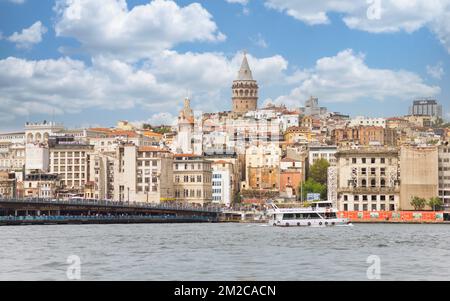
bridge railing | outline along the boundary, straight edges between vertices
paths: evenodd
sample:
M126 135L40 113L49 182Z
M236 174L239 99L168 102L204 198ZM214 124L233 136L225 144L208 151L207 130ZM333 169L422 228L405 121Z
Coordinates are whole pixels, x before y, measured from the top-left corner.
M123 202L104 200L95 200L89 199L71 200L49 199L41 198L0 198L0 202L23 203L45 204L62 205L86 205L123 208L132 208L155 209L165 210L188 211L197 212L218 213L222 211L222 207L213 206L201 207L191 206L183 204L170 205L166 204L154 204L150 203L130 202Z
M114 220L118 221L123 220L180 220L205 221L212 221L212 219L208 217L198 216L179 216L163 215L141 216L80 216L76 216L70 215L72 216L0 216L0 222L11 221L70 221L78 221L82 220L95 221L99 221Z

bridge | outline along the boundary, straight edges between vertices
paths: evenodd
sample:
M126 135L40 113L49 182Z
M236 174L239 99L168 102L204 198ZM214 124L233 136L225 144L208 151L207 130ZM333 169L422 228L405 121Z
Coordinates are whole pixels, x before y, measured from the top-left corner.
M14 198L10 199L0 198L0 225L46 224L67 224L84 223L88 224L97 223L181 223L218 222L222 210L218 207L199 207L183 204L164 204L115 202L115 201L77 199L75 200L55 200L35 198L31 199L20 199Z

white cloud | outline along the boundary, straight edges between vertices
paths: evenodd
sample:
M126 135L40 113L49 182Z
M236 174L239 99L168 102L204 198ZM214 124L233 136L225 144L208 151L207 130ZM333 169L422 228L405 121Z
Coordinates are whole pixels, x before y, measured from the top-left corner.
M159 112L161 113L156 113L154 114L148 119L144 121L133 121L130 123L139 128L141 128L143 124L149 124L153 126L158 126L162 125L175 126L177 121L177 116L176 116L169 112Z
M329 13L337 13L341 15L344 22L349 28L361 30L374 33L393 32L404 31L410 33L415 31L423 27L427 27L434 32L441 42L447 49L450 53L450 0L355 0L318 0L314 1L304 0L266 0L265 5L270 8L283 12L309 25L324 24L330 24Z
M23 29L21 33L16 32L11 35L7 40L16 44L16 47L21 48L26 48L26 49L30 48L34 45L40 43L42 40L42 36L47 32L47 28L39 21L38 21L28 28Z
M231 3L235 3L243 5L247 5L249 1L250 0L226 0L226 2Z
M206 111L228 109L232 102L226 103L223 99L230 99L231 83L236 76L242 59L242 53L229 58L220 53L189 53L181 54L174 51L164 51L142 64L133 64L102 56L93 57L91 67L80 61L67 58L61 58L57 60L29 60L10 57L0 61L0 112L4 112L2 119L41 113L48 114L75 113L92 108L98 108L106 110L117 110L136 107L152 112L158 112L170 110L175 114L182 103L188 89L192 97L194 109ZM249 60L254 70L254 76L263 84L271 82L273 78L282 78L288 63L280 56L259 59L248 55Z
M269 45L268 44L261 33L258 33L258 35L256 37L250 38L251 42L255 44L257 46L263 48L268 48Z
M25 3L26 0L7 0L10 2L16 4L21 4Z
M226 37L219 31L210 13L197 2L181 8L174 1L156 0L144 5L135 6L129 11L126 0L58 0L54 9L57 14L55 29L57 36L73 37L81 43L83 50L95 55L100 54L129 59L149 58L156 52L171 48L178 43L199 41L214 42L224 41Z
M445 73L443 68L443 64L444 63L440 62L433 66L427 65L426 68L427 73L432 77L436 79L440 80Z
M440 87L427 85L423 81L417 74L403 70L373 69L366 65L364 55L360 54L355 54L351 49L347 49L332 57L325 57L318 60L312 69L303 70L296 73L290 81L300 80L300 83L291 91L290 95L278 97L275 102L298 106L300 102L312 95L318 96L322 101L329 102L347 102L364 101L370 99L380 101L410 100L418 96L433 96L440 93Z

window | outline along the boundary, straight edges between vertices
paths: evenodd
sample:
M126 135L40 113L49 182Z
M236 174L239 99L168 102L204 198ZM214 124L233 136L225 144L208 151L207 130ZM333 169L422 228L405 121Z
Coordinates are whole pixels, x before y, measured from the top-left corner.
M367 163L366 162L366 158L363 158L361 159L363 164Z

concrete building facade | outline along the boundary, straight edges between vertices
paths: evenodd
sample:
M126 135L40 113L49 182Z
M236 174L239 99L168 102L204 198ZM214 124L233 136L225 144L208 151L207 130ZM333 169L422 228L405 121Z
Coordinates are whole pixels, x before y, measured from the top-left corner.
M337 184L331 184L331 188L335 187L336 191L336 196L330 196L337 199L337 208L341 211L391 211L398 210L400 205L399 168L398 149L387 147L361 147L357 148L345 148L339 149L336 155L337 162L335 168L330 169L331 177L335 171L334 177Z
M406 146L407 145L401 147L400 154L400 164L401 176L400 195L401 193L400 205L402 210L414 210L414 208L411 204L412 197L418 197L427 199L438 196L439 175L438 172L438 151L437 147L422 147Z
M191 154L179 154L174 156L173 167L173 179L175 195L175 200L179 202L191 203L195 204L204 205L212 202L212 162L204 158L204 157Z
M450 211L450 146L446 143L440 146L438 150L438 163L439 185L439 196L444 204L444 208L446 211Z
M114 199L123 202L134 202L159 203L174 200L174 191L172 166L173 162L173 156L168 150L152 147L139 147L131 144L122 146L117 149L117 164L114 165Z

